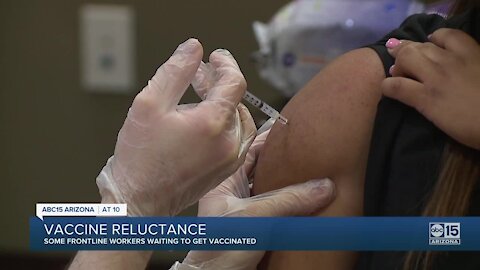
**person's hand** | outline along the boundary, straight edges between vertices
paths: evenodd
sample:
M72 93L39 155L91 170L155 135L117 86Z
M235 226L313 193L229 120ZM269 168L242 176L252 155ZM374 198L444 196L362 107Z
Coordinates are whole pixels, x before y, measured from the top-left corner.
M445 28L435 31L429 38L430 42L422 43L413 42L404 40L390 39L386 45L390 54L396 58L395 64L390 70L392 78L386 78L382 84L383 94L413 107L447 134L459 142L466 145L480 150L480 46L473 38L461 31Z
M294 216L310 215L329 204L334 199L334 183L328 179L318 180L312 180L305 183L291 186L278 190L251 197L250 192L249 179L253 172L258 155L268 134L268 131L257 136L249 151L244 165L233 175L203 197L199 203L199 216L255 217ZM227 269L236 270L255 269L263 256L265 251L190 251L182 263L177 263L170 269Z
M243 163L246 153L256 134L256 130L252 117L244 105L238 105L246 90L246 82L233 56L227 50L216 50L210 56L210 65L216 72L217 76L212 81L208 94L200 104L177 105L187 88L192 82L202 59L203 51L201 44L196 39L189 39L178 47L174 54L161 66L145 88L136 96L122 128L119 133L114 155L97 178L97 183L104 202L127 203L129 216L174 215L188 206L196 202L205 194L234 172Z

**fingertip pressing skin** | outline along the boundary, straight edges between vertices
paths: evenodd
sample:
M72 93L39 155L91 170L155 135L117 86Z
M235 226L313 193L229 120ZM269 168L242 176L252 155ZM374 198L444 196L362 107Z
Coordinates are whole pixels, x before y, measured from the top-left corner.
M278 196L276 213L281 216L304 216L311 215L321 209L325 208L332 200L334 196L334 183L329 179L316 179L284 188L277 191L272 192L273 196Z
M311 190L313 197L317 197L319 200L324 201L330 201L334 198L335 194L335 186L332 180L331 180L327 178L326 179L316 180L312 180L309 182L314 182L315 184Z

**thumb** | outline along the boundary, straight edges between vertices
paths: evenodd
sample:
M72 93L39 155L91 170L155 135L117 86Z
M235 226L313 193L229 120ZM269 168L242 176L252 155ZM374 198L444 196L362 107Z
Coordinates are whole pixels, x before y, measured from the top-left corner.
M267 130L262 133L258 135L254 138L253 142L248 150L245 161L243 165L243 169L248 177L250 178L253 176L258 158L260 153L262 150L265 142L270 130Z
M329 205L332 201L335 195L335 187L333 182L329 179L318 179L299 184L293 185L274 191L255 196L248 199L250 202L246 208L245 214L248 216L265 216L269 217L294 216L305 216L310 215L319 210Z
M256 136L256 132L257 130L253 119L247 107L240 103L237 108L239 115L241 126L236 128L241 128L241 133L242 131L241 138L239 156L245 157Z

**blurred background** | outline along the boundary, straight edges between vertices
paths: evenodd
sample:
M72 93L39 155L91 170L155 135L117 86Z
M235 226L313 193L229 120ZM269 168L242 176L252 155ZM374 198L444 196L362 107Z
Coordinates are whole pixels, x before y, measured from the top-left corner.
M284 99L260 79L251 60L250 54L258 48L251 25L254 20L267 21L287 0L244 1L224 0L188 1L146 1L130 0L126 1L0 0L0 179L3 186L0 190L0 227L3 233L0 239L0 269L42 269L47 267L61 269L71 254L59 253L29 253L28 218L35 215L35 203L40 202L99 202L95 179L108 157L112 155L117 135L133 98L143 87L162 63L167 60L178 44L191 37L199 38L204 47L206 61L210 52L217 48L228 48L237 59L252 92L278 108ZM92 90L82 82L81 35L81 10L87 4L109 4L124 5L133 11L133 20L132 85L117 92L102 89ZM172 253L154 258L154 265L164 265L160 269L166 269L183 254ZM182 102L186 103L199 101L193 91L188 91ZM263 117L258 111L252 110L256 118Z
M155 1L123 0L119 1L41 0L0 0L0 180L2 184L0 191L0 227L3 233L0 239L0 269L63 269L73 253L64 252L35 253L29 251L28 218L35 215L35 204L39 202L99 202L95 179L108 157L112 155L117 135L132 101L158 68L171 54L180 43L191 37L199 38L204 47L206 61L210 52L217 48L227 48L235 56L247 80L249 90L280 111L287 100L286 95L261 79L252 58L252 53L260 49L251 25L255 21L268 22L279 9L291 1L283 0L251 0ZM150 268L165 269L183 256L183 252L157 252ZM102 40L95 46L95 31L111 33L112 37ZM196 96L190 89L181 101L184 103L199 102ZM255 120L259 123L265 118L258 110L250 108ZM195 214L195 207L183 213L189 215ZM113 46L113 53L101 54ZM261 61L262 55L256 54L256 62ZM97 8L91 4L110 5ZM115 70L111 75L104 71Z

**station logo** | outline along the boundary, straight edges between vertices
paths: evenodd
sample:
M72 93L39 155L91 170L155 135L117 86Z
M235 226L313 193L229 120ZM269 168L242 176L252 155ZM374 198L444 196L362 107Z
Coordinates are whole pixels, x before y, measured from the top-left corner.
M461 245L461 223L452 223L434 222L430 222L429 225L429 245Z

